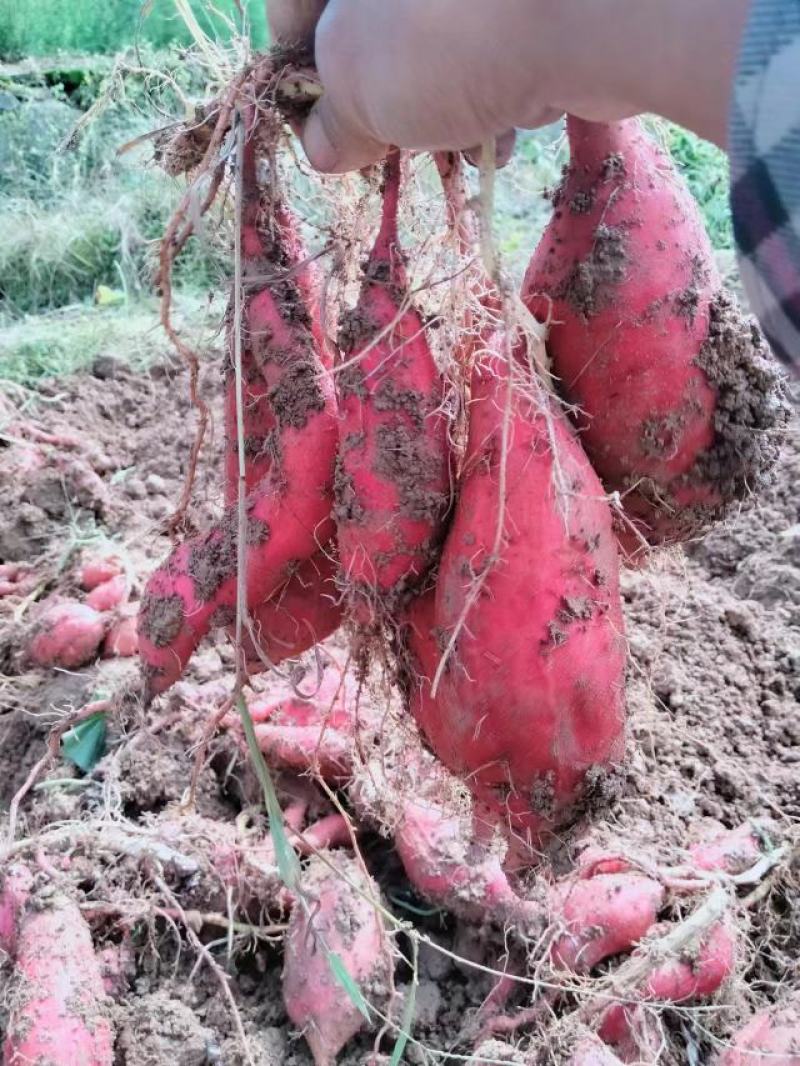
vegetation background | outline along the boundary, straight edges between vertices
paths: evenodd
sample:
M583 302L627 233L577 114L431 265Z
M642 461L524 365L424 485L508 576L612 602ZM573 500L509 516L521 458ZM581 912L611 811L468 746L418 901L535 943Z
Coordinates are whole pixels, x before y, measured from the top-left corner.
M118 148L184 114L186 104L206 97L206 71L192 51L186 12L224 49L240 50L243 31L254 49L269 47L263 0L159 0L27 0L0 0L0 271L0 378L26 385L40 377L68 373L112 349L116 357L143 364L163 350L153 289L153 270L158 239L185 184L154 167L149 140L120 156ZM550 211L541 191L557 182L565 153L559 127L523 135L515 161L501 177L498 201L498 234L510 269L520 272ZM659 131L684 171L702 207L719 256L732 258L726 161L719 151L677 127L660 124ZM209 295L223 300L231 255L227 229L210 226L189 244L177 267L178 310L198 324L215 322ZM101 100L105 104L72 151L63 148L76 124ZM140 71L122 81L115 76L121 62Z

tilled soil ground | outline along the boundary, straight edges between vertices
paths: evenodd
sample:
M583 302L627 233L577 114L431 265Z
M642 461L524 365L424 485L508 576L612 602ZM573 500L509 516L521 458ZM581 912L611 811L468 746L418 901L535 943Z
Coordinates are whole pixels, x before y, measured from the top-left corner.
M55 854L72 860L59 866L90 918L98 949L107 952L117 1066L193 1066L246 1063L224 982L228 983L257 1066L305 1066L312 1061L304 1041L288 1021L281 996L281 933L264 940L201 924L199 935L219 968L215 970L165 911L149 864L95 853L85 840L100 824L147 825L154 816L178 809L186 794L204 725L223 698L234 655L225 636L206 643L181 684L144 713L136 700L136 660L110 659L77 671L31 669L22 655L26 630L45 594L75 595L75 564L104 534L114 539L139 582L169 545L163 526L181 491L194 423L184 371L164 356L147 374L133 374L118 360L102 357L87 374L43 383L34 395L8 392L4 421L22 418L79 441L66 449L41 445L47 464L30 466L29 445L0 437L0 562L36 561L39 580L27 597L0 599L0 802L5 810L43 752L51 725L89 700L126 692L125 713L111 713L105 754L87 775L64 762L46 769L23 804L15 829L18 842L40 834ZM717 827L733 828L748 818L768 819L778 836L791 838L800 823L800 447L794 422L772 489L703 541L626 573L623 582L630 646L630 751L623 795L593 832L664 862L677 862L688 844ZM800 901L796 868L789 866L736 914L744 930L736 979L723 989L714 1006L665 1013L664 1063L712 1063L715 1044L726 1039L750 1010L799 989ZM406 1063L440 1062L442 1052L469 1057L471 1019L493 986L493 979L427 945L422 946L413 1043L403 1052ZM499 932L462 924L415 896L388 841L368 831L362 841L365 860L396 914L463 959L501 968L505 949ZM258 795L246 759L224 738L213 742L197 781L198 814L229 825L251 812ZM479 1061L559 1062L558 1043L549 1035L552 1018L546 1013ZM201 526L221 504L221 427L217 425L200 464L188 526ZM348 1064L388 1061L394 1038L373 1028L354 1039L340 1060ZM215 393L217 357L210 353L205 386L209 397ZM213 911L220 903L196 894L191 907ZM554 863L567 863L576 841L569 839ZM410 973L399 967L395 981L401 995ZM527 1002L524 988L509 1007ZM0 1036L6 1016L0 994ZM275 682L259 680L262 692Z

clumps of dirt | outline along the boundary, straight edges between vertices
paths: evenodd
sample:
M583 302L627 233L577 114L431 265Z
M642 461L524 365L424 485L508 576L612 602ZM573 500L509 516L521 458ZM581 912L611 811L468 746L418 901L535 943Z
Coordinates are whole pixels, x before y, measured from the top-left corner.
M603 161L601 168L601 179L605 182L622 179L627 176L627 169L624 157L622 153L616 152L608 155Z
M430 406L421 392L411 388L399 388L393 378L386 378L375 391L373 405L377 411L386 412L396 412L401 411L408 415L415 429L422 430L425 416Z
M711 448L702 454L688 476L689 480L713 484L717 488L724 503L740 500L764 487L778 458L782 435L789 418L789 410L779 368L771 358L766 342L755 320L744 314L732 296L722 290L711 303L708 337L695 361L715 389L718 397L715 413L715 438Z
M116 1044L118 1066L178 1066L205 1066L214 1061L221 1061L216 1039L212 1030L201 1025L192 1009L180 1001L163 992L158 991L133 999L119 1010L119 1027Z
M269 392L269 400L280 426L303 429L312 413L324 410L325 400L319 381L319 368L313 358L296 360L284 369L279 381Z
M625 279L628 267L627 237L624 228L602 224L595 231L592 249L585 258L576 264L554 294L559 299L564 299L579 313L588 319L608 305L612 298L612 290Z
M189 549L188 572L194 581L195 593L201 602L212 601L222 584L236 575L238 515L235 506L227 509L218 525L198 539ZM248 516L245 542L249 545L260 544L269 538L270 530L265 522Z
M437 481L441 474L441 458L426 447L424 440L414 436L405 425L383 425L378 428L375 451L374 470L381 477L392 482L397 488L403 512L413 519L438 521L448 505L447 495L426 486Z
M574 214L587 214L592 210L596 198L596 194L595 190L589 189L590 190L579 191L570 201L568 205L570 212Z
M185 619L184 604L182 598L176 595L161 596L149 594L143 599L139 614L139 627L142 634L157 648L163 648L171 645L182 629Z
M366 345L375 335L379 327L377 322L360 307L356 307L341 314L337 339L337 344L339 351L346 355L352 354ZM342 374L348 373L351 367L337 375L337 381L341 378Z
M342 456L338 455L336 460L334 482L334 505L333 512L337 523L359 524L363 522L366 514L365 509L358 497L355 486L354 478L346 473ZM363 440L360 445L363 449Z

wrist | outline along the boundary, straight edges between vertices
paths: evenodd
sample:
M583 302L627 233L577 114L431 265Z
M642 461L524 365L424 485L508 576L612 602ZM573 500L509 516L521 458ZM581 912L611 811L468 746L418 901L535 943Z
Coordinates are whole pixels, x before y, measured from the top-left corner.
M562 0L553 16L556 34L554 75L556 80L554 104L589 120L610 120L642 112L655 112L725 147L731 94L740 44L752 0Z

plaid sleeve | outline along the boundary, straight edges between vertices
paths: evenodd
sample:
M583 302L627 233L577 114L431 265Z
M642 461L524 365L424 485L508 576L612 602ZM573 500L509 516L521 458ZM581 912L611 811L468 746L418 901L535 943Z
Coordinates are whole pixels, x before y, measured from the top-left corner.
M800 0L753 0L741 51L732 104L730 135L733 222L743 280L753 309L778 358L800 369Z

